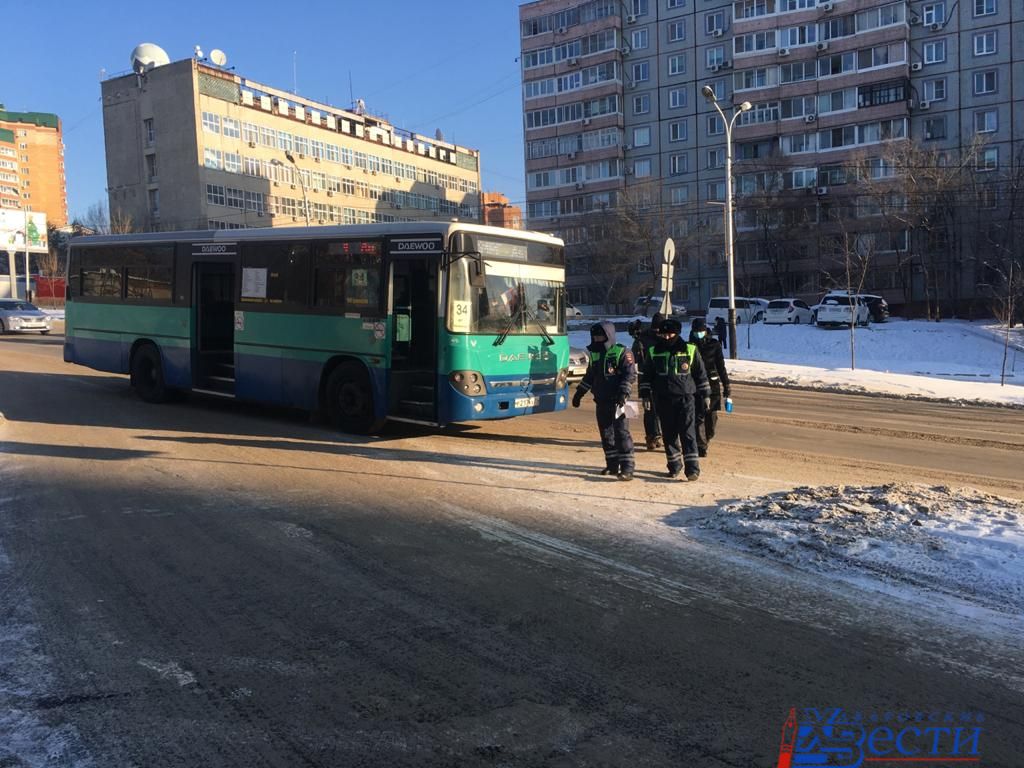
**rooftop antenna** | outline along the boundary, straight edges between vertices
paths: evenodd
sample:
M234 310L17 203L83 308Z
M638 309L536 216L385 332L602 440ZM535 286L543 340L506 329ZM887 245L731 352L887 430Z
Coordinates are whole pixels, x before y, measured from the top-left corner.
M350 104L354 104L355 101L353 89L352 80L351 70L349 70L348 75L350 91Z
M293 51L293 94L297 94L297 51Z
M194 47L194 54L195 58L200 59L200 60L204 58L204 54L199 44Z

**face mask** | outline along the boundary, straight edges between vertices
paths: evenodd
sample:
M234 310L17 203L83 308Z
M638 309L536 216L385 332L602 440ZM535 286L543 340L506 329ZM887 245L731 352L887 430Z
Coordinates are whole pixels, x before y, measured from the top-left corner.
M707 332L705 331L697 331L699 332L695 332L695 336L699 339L701 339L705 338Z

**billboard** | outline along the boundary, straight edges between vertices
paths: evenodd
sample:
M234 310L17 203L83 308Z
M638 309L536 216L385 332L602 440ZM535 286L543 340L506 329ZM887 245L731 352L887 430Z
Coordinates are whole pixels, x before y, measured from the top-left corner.
M45 212L37 212L6 209L0 209L0 250L18 253L23 253L26 249L26 236L27 234L28 251L36 253L46 253L48 249L46 216Z

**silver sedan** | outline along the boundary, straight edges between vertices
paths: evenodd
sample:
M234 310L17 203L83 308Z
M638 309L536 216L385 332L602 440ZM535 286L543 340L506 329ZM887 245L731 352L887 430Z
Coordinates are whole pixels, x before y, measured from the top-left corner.
M42 334L50 333L52 326L52 318L29 302L17 299L0 299L0 334L11 332L38 332Z

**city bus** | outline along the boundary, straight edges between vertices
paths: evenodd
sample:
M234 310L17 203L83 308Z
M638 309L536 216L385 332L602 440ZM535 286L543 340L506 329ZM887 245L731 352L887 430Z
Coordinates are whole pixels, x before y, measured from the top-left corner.
M512 417L565 409L569 347L565 331L564 248L561 240L547 235L451 221L338 226L221 230L76 237L69 244L64 361L103 371L130 375L131 386L145 402L163 402L185 391L302 409L323 415L341 431L370 434L390 419L440 426L454 422Z

